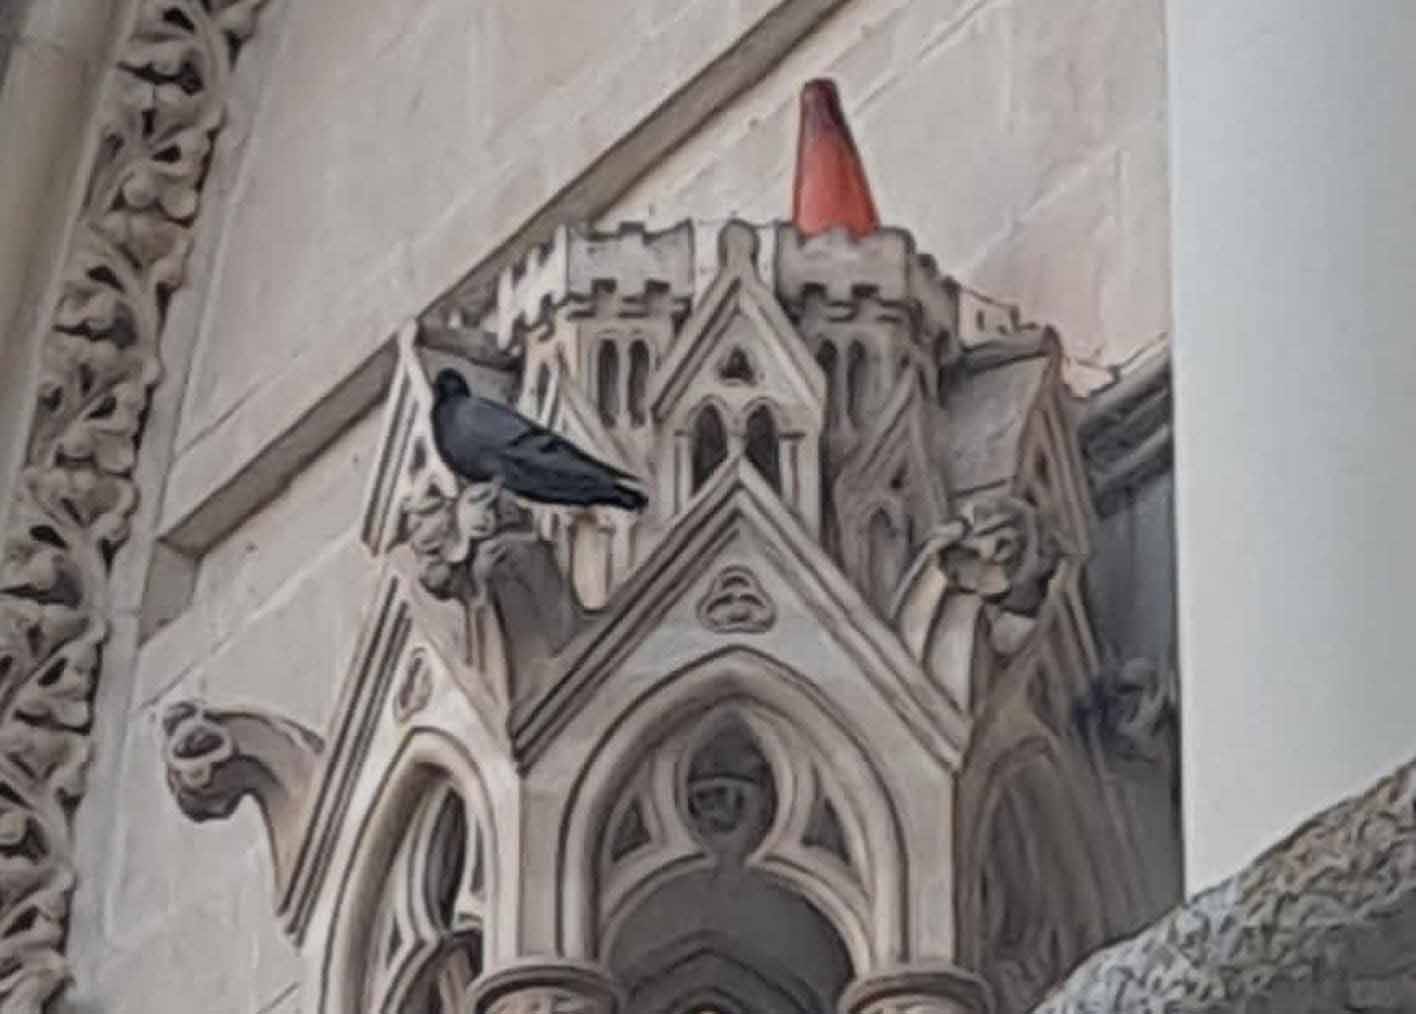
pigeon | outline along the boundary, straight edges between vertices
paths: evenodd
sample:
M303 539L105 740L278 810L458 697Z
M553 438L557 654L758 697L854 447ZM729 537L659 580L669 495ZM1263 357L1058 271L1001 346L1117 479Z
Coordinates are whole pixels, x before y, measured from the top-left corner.
M647 496L633 485L638 479L591 456L566 439L534 423L507 406L472 394L464 378L455 370L443 369L435 376L432 427L435 447L450 469L468 482L491 482L526 500L544 504L585 507L606 504L637 512L647 506Z

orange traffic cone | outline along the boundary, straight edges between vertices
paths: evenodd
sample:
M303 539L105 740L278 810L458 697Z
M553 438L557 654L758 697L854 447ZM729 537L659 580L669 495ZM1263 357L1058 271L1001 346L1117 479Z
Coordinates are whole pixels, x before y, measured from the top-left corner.
M797 160L793 194L793 222L803 235L813 235L843 225L857 238L879 229L879 220L860 158L842 111L835 83L828 79L816 79L805 84L801 96L801 114Z

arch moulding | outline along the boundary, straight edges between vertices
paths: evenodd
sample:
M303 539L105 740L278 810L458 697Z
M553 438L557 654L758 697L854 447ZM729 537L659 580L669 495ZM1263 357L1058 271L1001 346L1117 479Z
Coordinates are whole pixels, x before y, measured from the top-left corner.
M659 681L623 709L616 721L594 745L565 799L558 850L558 932L566 955L589 960L600 948L595 868L602 835L622 789L657 748L677 738L686 746L698 742L694 730L704 722L715 723L719 712L740 715L749 725L786 730L800 738L811 753L811 762L822 766L852 809L851 824L864 839L869 922L848 919L849 907L817 881L781 864L768 863L763 870L806 898L834 922L859 970L902 958L906 945L908 859L893 790L868 744L801 674L757 651L738 647L703 656ZM779 778L788 762L780 756L781 738L769 731L763 745Z

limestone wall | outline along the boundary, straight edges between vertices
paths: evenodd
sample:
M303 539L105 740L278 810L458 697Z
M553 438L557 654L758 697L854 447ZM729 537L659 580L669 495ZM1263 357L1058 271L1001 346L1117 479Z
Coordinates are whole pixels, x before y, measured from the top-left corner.
M272 707L321 729L327 721L372 577L353 526L379 421L372 407L389 335L506 239L747 31L780 42L781 30L759 25L769 0L682 0L471 4L458 0L270 0L232 84L227 123L213 164L189 282L174 305L163 352L170 374L156 395L140 470L145 495L117 591L125 615L107 662L90 793L79 816L81 878L72 941L78 979L70 1010L160 1014L200 1005L210 1012L298 1011L303 967L270 918L270 867L254 813L206 828L185 821L162 785L156 719L176 695ZM911 228L946 270L1061 327L1072 355L1083 362L1118 363L1168 330L1161 0L856 0L841 6L760 80L741 70L744 92L633 186L604 184L592 204L608 218L779 217L788 208L798 86L821 73L838 77L885 219ZM791 0L776 10L824 10L837 5Z

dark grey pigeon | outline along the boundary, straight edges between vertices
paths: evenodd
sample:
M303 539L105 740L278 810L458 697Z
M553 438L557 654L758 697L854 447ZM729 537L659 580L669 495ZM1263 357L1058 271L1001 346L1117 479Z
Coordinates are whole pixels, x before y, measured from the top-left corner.
M507 406L472 394L464 378L453 369L442 369L434 379L435 400L432 413L433 436L438 452L453 471L469 482L496 482L521 498L540 503L573 506L610 505L637 511L647 505L647 497L632 485L636 478L592 457L566 439L530 421Z

